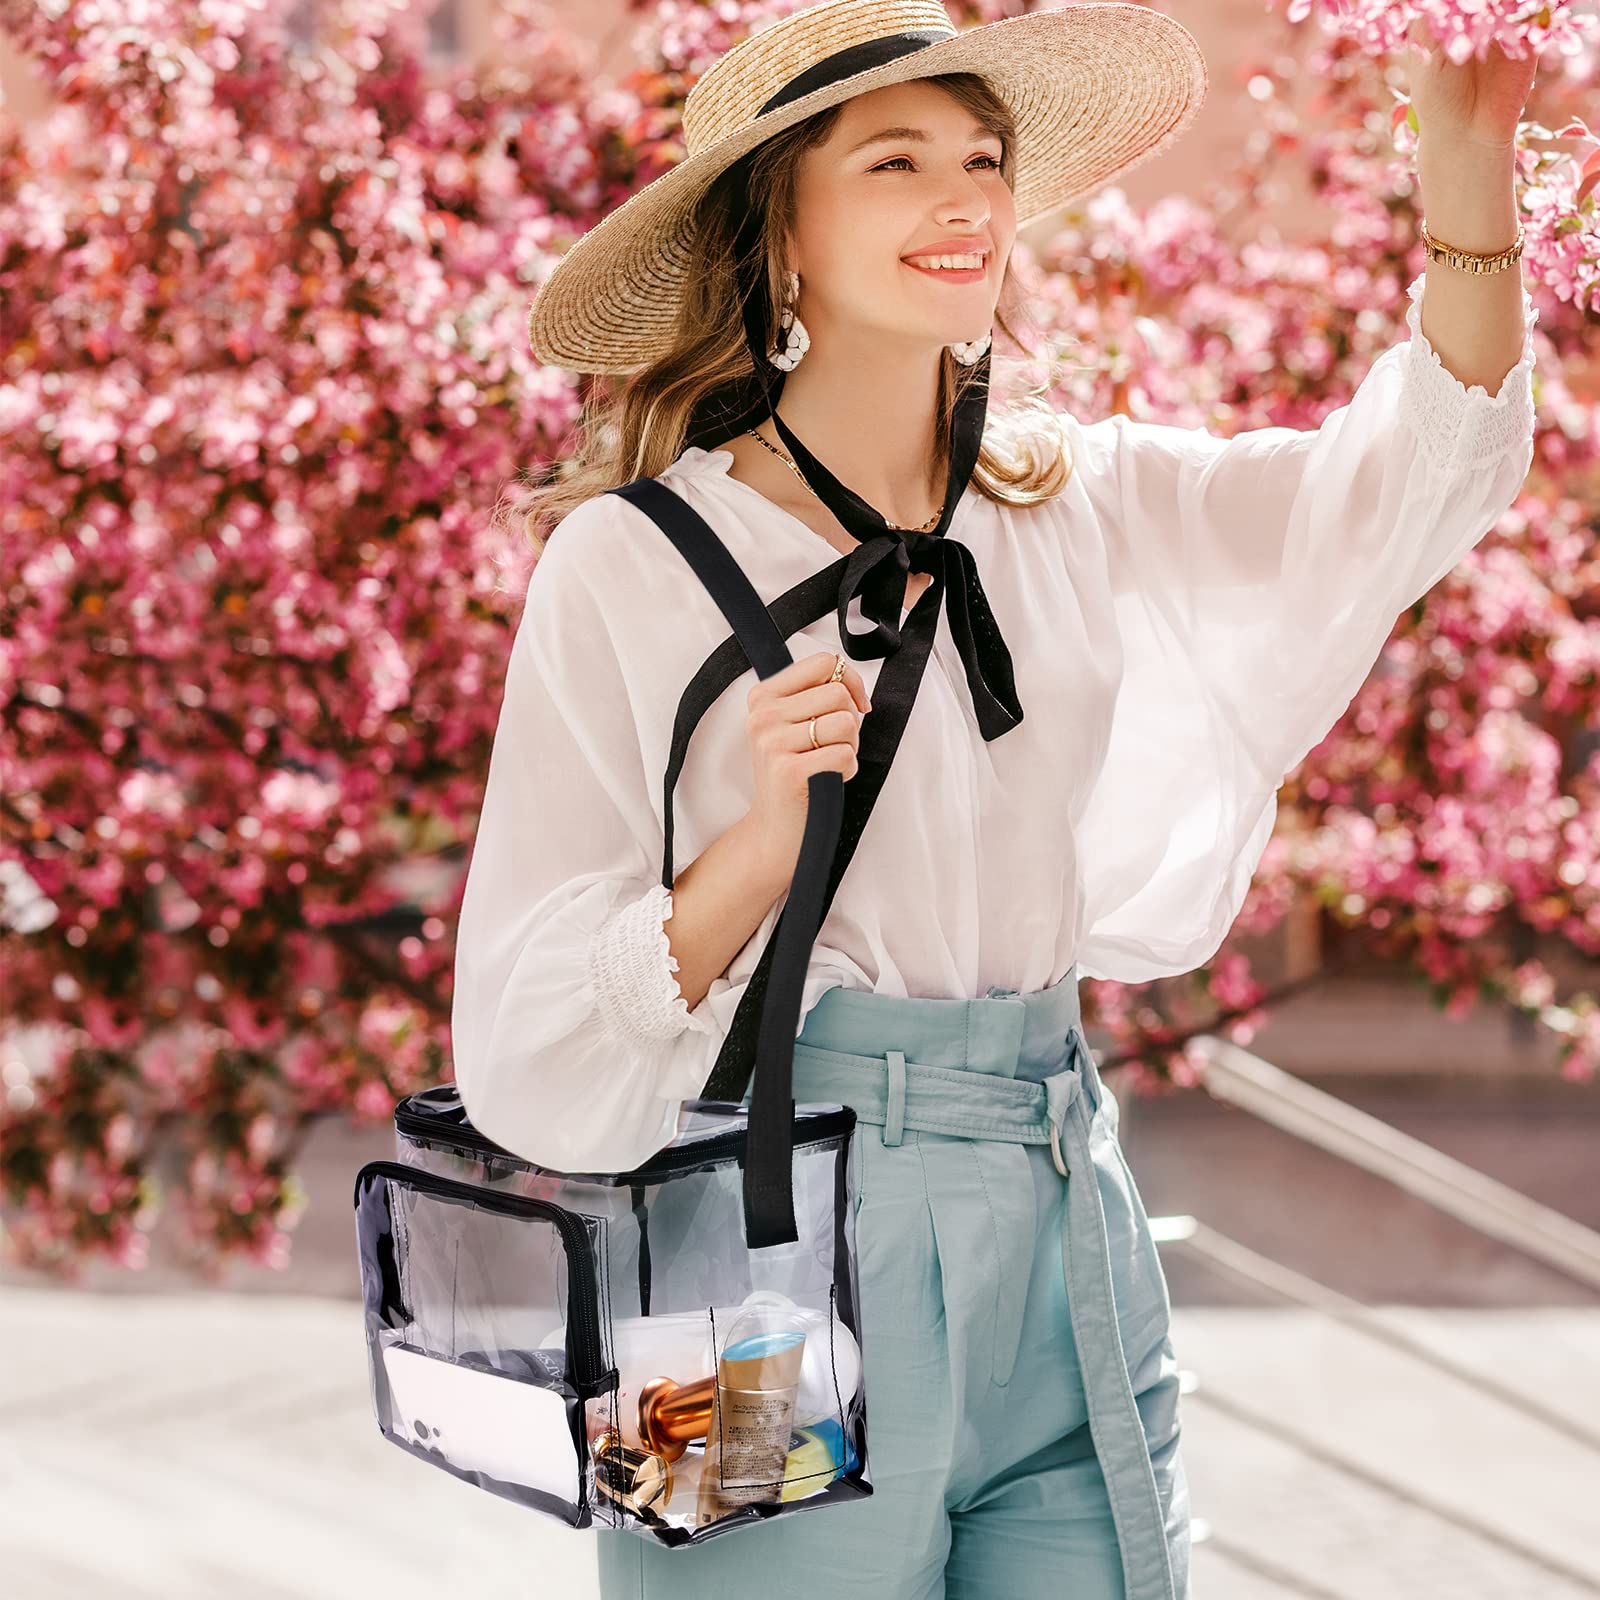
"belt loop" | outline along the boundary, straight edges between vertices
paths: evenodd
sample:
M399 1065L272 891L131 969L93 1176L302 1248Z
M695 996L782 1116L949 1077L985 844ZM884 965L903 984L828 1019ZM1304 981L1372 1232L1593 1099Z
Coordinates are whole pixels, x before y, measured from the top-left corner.
M882 1142L886 1146L899 1146L903 1140L906 1086L904 1053L897 1050L891 1050L886 1053L888 1068L887 1100Z
M1092 1114L1098 1114L1103 1108L1107 1094L1104 1082L1099 1073L1096 1061L1081 1027L1075 1027L1073 1042L1083 1081L1083 1090L1087 1096Z

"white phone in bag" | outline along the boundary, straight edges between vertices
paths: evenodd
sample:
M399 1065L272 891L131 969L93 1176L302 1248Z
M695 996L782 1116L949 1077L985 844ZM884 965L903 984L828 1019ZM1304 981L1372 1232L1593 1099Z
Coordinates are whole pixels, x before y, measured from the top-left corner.
M436 1451L454 1466L544 1491L569 1502L582 1475L561 1392L436 1357L396 1344L383 1351L383 1363L393 1401L395 1430L424 1448Z

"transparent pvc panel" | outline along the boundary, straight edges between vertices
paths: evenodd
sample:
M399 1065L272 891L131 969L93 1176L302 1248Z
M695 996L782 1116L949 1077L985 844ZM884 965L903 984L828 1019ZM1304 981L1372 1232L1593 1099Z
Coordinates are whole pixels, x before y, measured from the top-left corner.
M356 1210L374 1410L385 1437L454 1475L580 1526L587 1522L589 1459L583 1432L583 1403L609 1365L609 1338L595 1292L604 1263L604 1223L552 1205L503 1196L389 1163L372 1163L358 1176ZM553 1327L563 1331L556 1344L545 1338Z

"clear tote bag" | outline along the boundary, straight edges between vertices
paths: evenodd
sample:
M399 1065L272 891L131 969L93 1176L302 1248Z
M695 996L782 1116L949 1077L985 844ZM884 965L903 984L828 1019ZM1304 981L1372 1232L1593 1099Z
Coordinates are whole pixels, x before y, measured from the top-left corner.
M812 775L807 824L788 897L700 1098L685 1102L673 1140L630 1173L555 1173L496 1145L472 1126L453 1084L406 1097L396 1108L396 1159L367 1163L355 1177L354 1204L372 1404L382 1435L426 1463L576 1528L619 1527L674 1547L872 1494L855 1230L856 1115L847 1105L792 1102L792 1057L809 951L894 755L926 664L939 600L936 581L884 667L858 741L858 771L847 787L836 771ZM847 556L765 606L713 529L668 487L644 477L617 489L654 520L714 595L734 630L697 673L681 697L665 785L664 885L672 885L672 796L693 729L711 702L750 665L765 678L792 661L784 639L834 608ZM870 557L895 559L893 539L863 545Z

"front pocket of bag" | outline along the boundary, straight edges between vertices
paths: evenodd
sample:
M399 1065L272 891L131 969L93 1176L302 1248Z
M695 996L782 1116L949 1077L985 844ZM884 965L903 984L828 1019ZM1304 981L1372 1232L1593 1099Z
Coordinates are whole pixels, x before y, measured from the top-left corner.
M355 1204L373 1404L382 1433L393 1442L464 1480L583 1528L592 1520L584 1403L615 1388L600 1292L605 1222L538 1199L486 1189L389 1160L364 1165L355 1181ZM564 1336L552 1342L552 1330L564 1324Z

